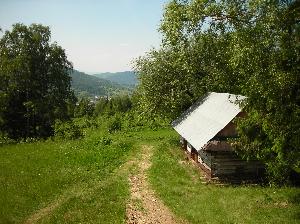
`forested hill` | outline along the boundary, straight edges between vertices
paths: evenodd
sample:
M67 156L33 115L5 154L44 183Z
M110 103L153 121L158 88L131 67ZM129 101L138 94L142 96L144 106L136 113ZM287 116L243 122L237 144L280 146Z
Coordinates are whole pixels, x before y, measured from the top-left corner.
M73 70L73 71L70 76L71 76L72 80L72 87L74 91L77 96L95 96L112 95L120 93L128 93L132 91L128 88L118 84L105 79L100 78L95 76L89 75L85 73L77 71L78 70Z
M111 81L117 83L121 85L131 86L135 86L136 85L138 81L136 75L133 71L123 71L125 72L108 73L110 72L104 73L94 74L94 76Z

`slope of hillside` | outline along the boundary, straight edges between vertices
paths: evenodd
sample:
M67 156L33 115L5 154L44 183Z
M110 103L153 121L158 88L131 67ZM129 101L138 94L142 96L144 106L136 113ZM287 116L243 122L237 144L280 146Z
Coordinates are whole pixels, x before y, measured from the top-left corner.
M152 223L181 223L180 219L192 224L205 223L217 224L222 223L291 223L298 224L300 207L299 201L300 189L295 187L271 187L256 185L234 185L222 186L211 183L206 183L196 164L186 160L186 155L178 145L179 137L175 131L170 129L159 129L152 131L147 127L110 133L106 132L110 120L102 121L98 128L86 129L86 136L79 140L52 140L18 144L2 145L0 152L1 161L0 166L0 223L142 223L146 220Z
M78 96L83 94L87 96L95 96L112 95L117 94L123 92L130 92L130 90L129 89L111 81L94 76L90 75L88 75L85 73L74 70L70 75L72 79L72 87L74 90L76 95Z
M136 74L132 71L123 71L125 72L108 73L110 72L104 73L94 74L96 77L108 80L112 82L114 82L124 86L133 86L137 85L138 82Z

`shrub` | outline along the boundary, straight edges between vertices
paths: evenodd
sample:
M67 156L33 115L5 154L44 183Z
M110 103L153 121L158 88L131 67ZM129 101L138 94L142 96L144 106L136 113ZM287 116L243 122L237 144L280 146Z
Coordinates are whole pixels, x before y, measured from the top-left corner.
M121 119L119 115L115 115L111 117L108 122L107 127L109 133L115 132L121 130L122 128L122 124Z
M55 138L56 137L63 139L75 139L79 138L83 136L83 133L79 126L75 124L71 121L63 122L59 120L56 120L54 127Z
M112 139L107 137L103 137L100 139L100 143L103 145L110 145L112 143Z
M80 118L75 118L72 120L74 124L80 128L81 130L91 128L97 128L98 126L98 125L95 119L90 119L86 117L82 117Z
M9 136L5 133L0 132L0 146L8 144L12 144L17 142L16 141L8 137Z

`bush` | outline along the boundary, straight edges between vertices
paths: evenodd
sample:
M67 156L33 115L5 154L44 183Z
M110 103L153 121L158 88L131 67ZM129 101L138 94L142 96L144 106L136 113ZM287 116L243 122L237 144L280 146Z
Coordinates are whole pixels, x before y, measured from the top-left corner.
M81 130L91 128L97 128L98 126L98 125L95 119L90 119L86 117L82 117L80 118L76 118L72 119L73 123L81 129Z
M103 145L110 145L112 143L112 139L108 137L102 137L99 142Z
M9 136L5 133L0 132L0 146L8 144L12 144L17 142L16 141L8 137Z
M112 133L118 131L122 129L122 124L121 119L119 115L115 115L111 117L108 122L107 127L109 133Z
M75 124L71 121L63 122L59 120L56 120L54 127L54 129L55 137L63 139L68 139L68 140L72 139L76 139L82 137L83 135L83 133L79 126Z

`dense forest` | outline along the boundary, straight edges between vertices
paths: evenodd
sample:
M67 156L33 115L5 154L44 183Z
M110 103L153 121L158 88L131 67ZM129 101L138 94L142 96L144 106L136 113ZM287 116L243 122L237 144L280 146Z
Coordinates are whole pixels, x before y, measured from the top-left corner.
M299 32L300 6L299 1L198 1L172 0L166 6L159 30L163 36L161 48L149 51L146 55L136 59L134 68L140 82L131 97L131 91L137 82L134 73L126 73L129 78L124 81L117 75L104 74L92 77L74 70L72 64L67 58L64 50L56 43L50 43L51 33L49 27L36 24L29 25L14 24L11 31L5 31L0 41L0 122L2 142L19 141L30 138L47 138L51 136L62 138L78 138L83 135L82 128L101 125L104 120L108 121L109 132L120 131L122 127L133 128L144 125L154 128L168 124L201 97L211 91L238 94L246 96L246 100L240 102L248 116L236 121L240 137L232 143L242 157L260 159L266 166L270 182L287 183L293 174L300 171L300 78L299 74L300 56ZM99 96L98 101L93 103L87 98L95 95Z

